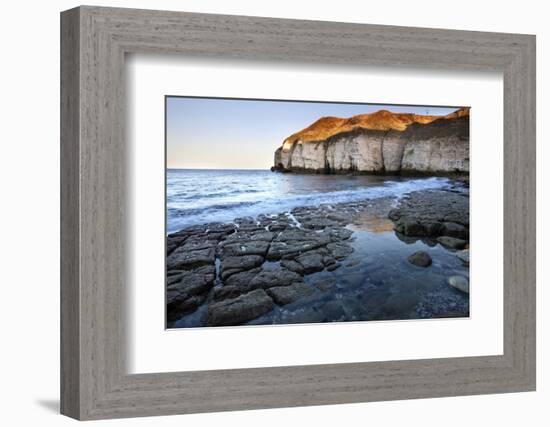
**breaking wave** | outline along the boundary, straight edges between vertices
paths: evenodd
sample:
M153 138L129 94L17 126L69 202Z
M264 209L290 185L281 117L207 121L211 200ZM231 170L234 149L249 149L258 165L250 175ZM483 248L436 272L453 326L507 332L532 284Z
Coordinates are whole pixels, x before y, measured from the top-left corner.
M317 206L323 204L336 204L391 196L400 197L413 191L449 187L450 181L446 178L440 177L418 178L375 176L315 175L280 174L261 170L167 170L167 232L170 233L192 225L211 222L229 222L238 217L255 217L261 214L274 214L289 211L298 206Z

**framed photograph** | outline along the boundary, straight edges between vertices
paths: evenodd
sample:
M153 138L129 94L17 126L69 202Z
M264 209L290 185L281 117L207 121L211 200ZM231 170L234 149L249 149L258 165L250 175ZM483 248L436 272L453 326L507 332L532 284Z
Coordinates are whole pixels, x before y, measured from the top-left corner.
M62 164L61 413L82 420L526 391L535 390L535 36L82 6L61 13L61 166Z
M167 215L166 302L167 328L250 325L274 325L327 322L469 317L469 155L470 109L466 107L445 107L166 96L166 193Z

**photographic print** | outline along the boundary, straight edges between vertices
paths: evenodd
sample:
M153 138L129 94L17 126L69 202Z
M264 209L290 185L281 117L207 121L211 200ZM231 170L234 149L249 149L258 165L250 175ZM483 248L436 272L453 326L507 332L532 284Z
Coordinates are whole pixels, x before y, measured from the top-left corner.
M165 96L166 192L166 328L177 328L449 318L469 317L469 148L470 108L463 106L438 106L189 97Z

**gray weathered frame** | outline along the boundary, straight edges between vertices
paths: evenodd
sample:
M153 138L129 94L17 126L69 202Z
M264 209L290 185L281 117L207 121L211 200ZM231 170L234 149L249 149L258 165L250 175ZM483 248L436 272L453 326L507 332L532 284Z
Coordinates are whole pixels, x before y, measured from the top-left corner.
M474 394L528 391L535 389L535 36L526 35L352 24L83 6L61 13L61 413L79 419L95 419L313 405ZM501 71L504 77L504 354L495 356L436 359L128 375L125 370L124 295L126 271L124 95L124 63L125 53L172 53L189 56L271 60L344 65L377 65Z

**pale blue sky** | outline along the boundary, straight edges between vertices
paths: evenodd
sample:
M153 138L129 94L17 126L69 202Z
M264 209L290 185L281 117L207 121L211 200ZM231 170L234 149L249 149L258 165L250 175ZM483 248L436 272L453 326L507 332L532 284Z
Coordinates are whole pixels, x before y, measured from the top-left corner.
M374 112L383 109L395 112L406 112L419 114L444 115L454 111L460 107L426 107L376 104L353 104L250 100L206 98L166 97L167 152L167 168L253 169L267 169L273 165L273 154L285 138L306 127L323 116L349 117L354 115Z

